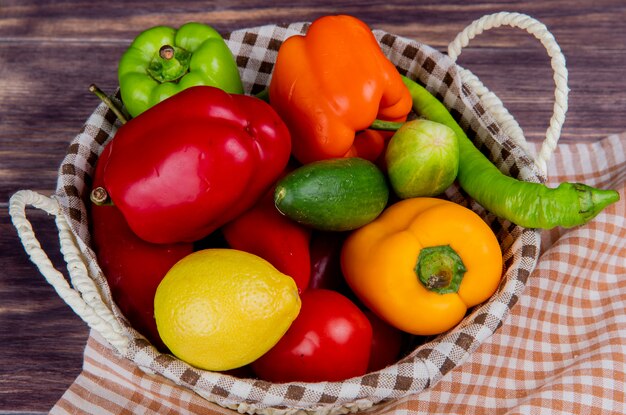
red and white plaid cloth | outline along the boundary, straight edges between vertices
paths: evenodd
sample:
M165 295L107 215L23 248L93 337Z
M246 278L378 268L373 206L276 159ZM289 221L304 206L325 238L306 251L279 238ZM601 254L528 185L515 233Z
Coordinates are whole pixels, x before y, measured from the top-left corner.
M376 406L366 412L381 414L558 414L626 414L626 132L592 143L560 144L550 163L549 182L577 181L603 188L613 188L620 192L621 200L607 209L587 225L572 229L558 229L544 232L541 257L527 284L524 294L513 308L504 325L463 364L453 369L440 381L425 392ZM117 357L98 333L92 332L85 351L83 371L52 409L51 414L83 413L94 414L229 414L235 413L208 402L193 393L159 377L144 373L129 361Z

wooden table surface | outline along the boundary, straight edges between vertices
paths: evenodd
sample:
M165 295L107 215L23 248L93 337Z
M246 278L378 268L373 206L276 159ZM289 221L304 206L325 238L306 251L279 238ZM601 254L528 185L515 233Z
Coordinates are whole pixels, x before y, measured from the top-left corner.
M561 142L597 140L626 129L626 84L626 4L625 0L491 1L369 1L363 2L300 0L266 2L261 0L160 2L156 1L3 0L0 4L0 413L46 413L81 371L82 353L88 334L87 327L56 294L27 258L8 216L8 199L16 190L31 189L48 195L55 189L57 170L69 143L98 102L87 90L92 81L108 92L117 88L116 62L131 40L142 30L157 24L178 26L192 19L213 25L221 33L262 24L309 21L321 15L343 13L357 16L373 27L425 42L443 52L457 33L476 18L499 11L519 11L541 20L552 31L568 62L570 94L569 108ZM474 40L458 59L499 96L523 128L529 141L543 139L553 103L553 80L548 58L539 42L521 30L500 27ZM27 210L41 243L60 270L63 265L58 252L57 232L53 221L39 210Z

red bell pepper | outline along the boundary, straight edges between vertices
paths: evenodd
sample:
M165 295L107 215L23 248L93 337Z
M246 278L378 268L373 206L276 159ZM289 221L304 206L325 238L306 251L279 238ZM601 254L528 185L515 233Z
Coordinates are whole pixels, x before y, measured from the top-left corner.
M132 230L144 240L155 243L191 242L201 239L250 208L276 180L285 167L290 157L291 141L288 129L276 112L264 101L252 96L229 94L217 88L208 86L196 86L187 89L159 103L120 127L113 141L110 157L104 168L104 188L112 201L123 214Z
M282 215L274 206L273 189L270 189L255 206L222 228L223 235L231 248L242 250L262 257L283 273L293 278L301 294L308 286L311 273L309 245L311 234L311 230Z
M149 243L139 238L132 232L121 213L116 206L91 204L90 221L93 246L100 266L108 282L113 299L132 326L155 346L163 351L167 350L158 333L154 316L154 296L158 285L170 268L179 260L193 251L193 244L189 243L166 244L160 245ZM103 170L111 150L111 143L104 148L97 164L93 183L94 187L103 185Z

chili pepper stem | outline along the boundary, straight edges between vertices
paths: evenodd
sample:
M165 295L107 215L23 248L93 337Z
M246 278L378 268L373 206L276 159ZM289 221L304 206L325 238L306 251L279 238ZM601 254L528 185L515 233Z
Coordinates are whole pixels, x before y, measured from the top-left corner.
M112 101L110 97L94 84L89 85L89 91L95 94L100 100L106 104L108 108L112 110L122 124L128 123L128 118L124 115L121 109Z
M429 290L440 294L453 293L458 292L461 282L466 271L466 268L461 258L455 250L448 245L425 247L419 253L415 271L417 276L424 286Z

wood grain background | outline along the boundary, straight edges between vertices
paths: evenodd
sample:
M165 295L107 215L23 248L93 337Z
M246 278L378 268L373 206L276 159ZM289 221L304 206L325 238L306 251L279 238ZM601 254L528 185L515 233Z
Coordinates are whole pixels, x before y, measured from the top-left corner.
M131 40L142 30L158 24L177 26L192 20L210 24L222 32L264 24L311 20L325 14L346 13L359 17L372 27L418 40L443 51L456 34L472 21L486 14L501 11L515 11L529 14L546 24L561 46L568 63L570 92L569 109L561 140L565 142L596 140L625 129L626 91L626 2L622 0L574 1L371 1L355 2L333 1L264 1L260 0L214 1L70 1L1 0L0 5L0 413L47 412L80 371L83 350L88 333L87 327L56 294L29 261L8 218L8 199L16 190L28 188L49 195L56 186L57 169L69 143L98 102L86 89L93 81L108 92L117 88L116 62ZM547 128L553 102L553 85L549 59L538 41L520 30L501 28L489 32L474 40L459 58L459 63L470 69L500 97L524 130L529 140L541 140ZM29 210L29 216L43 245L59 268L64 267L58 252L57 236L53 221L40 211Z

